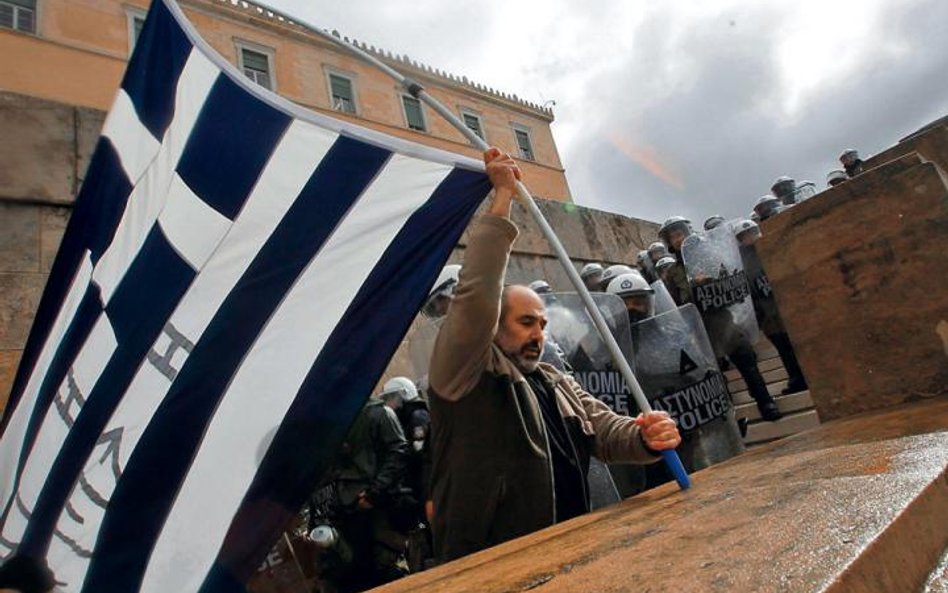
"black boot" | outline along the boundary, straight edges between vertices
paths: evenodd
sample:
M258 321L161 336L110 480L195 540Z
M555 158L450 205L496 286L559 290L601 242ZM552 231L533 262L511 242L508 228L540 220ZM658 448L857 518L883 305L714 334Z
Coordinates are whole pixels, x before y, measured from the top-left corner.
M806 391L808 386L797 359L791 342L786 332L782 332L777 334L767 335L768 338L775 347L788 374L788 383L786 388L782 390L781 394L784 395Z
M775 421L780 420L783 416L778 407L776 402L769 394L766 399L763 398L756 400L759 411L760 409L762 419L766 421Z

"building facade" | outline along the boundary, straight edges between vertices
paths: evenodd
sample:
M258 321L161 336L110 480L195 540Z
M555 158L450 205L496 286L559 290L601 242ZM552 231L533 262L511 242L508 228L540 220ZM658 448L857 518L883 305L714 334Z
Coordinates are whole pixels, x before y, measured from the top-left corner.
M450 124L409 95L381 71L355 58L288 16L244 0L181 0L182 9L205 40L253 81L302 106L413 141L473 156L478 154ZM102 111L109 108L146 15L148 0L0 0L0 86L1 90ZM478 135L517 158L537 196L558 201L570 201L570 193L550 127L554 118L551 110L420 63L359 43L398 70L423 84L430 94L450 108Z

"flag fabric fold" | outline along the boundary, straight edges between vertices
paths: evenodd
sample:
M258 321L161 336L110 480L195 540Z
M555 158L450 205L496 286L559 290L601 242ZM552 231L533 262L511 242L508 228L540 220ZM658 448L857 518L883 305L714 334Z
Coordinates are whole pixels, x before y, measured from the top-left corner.
M239 591L320 476L347 428L383 372L446 259L490 187L480 163L308 112L253 84L201 40L173 0L155 0L93 155L22 358L0 435L0 554L46 558L62 591L91 593L181 591Z

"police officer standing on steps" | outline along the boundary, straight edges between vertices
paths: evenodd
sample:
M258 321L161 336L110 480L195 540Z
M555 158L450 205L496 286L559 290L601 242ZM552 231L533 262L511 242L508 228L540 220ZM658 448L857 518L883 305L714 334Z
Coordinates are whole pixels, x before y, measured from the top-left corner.
M727 357L738 369L759 409L764 420L773 421L779 420L782 416L757 366L757 356L752 345L745 334L735 323L731 312L724 307L701 315L715 351L715 355L720 359ZM668 273L668 288L676 304L680 306L693 301L691 288L681 253L681 247L687 237L693 233L690 221L681 216L675 216L666 220L658 234L678 260Z
M772 194L781 201L784 206L790 206L796 203L796 183L794 179L788 176L782 176L777 178L771 187Z
M751 288L752 298L758 323L761 329L776 349L788 374L788 385L781 393L785 395L807 390L808 386L786 330L778 311L772 288L757 254L755 244L761 236L761 232L757 224L749 220L742 220L734 228L736 238L739 243L742 258Z
M726 219L720 215L713 215L705 220L703 226L704 230L711 230L720 226L726 223Z
M779 213L782 208L782 203L780 199L772 195L768 194L759 198L754 207L754 212L757 216L758 222L766 220Z
M509 218L520 170L512 158L493 147L484 154L487 172L495 188L490 205L471 232L458 289L437 338L430 366L429 388L432 417L432 473L433 523L436 551L441 560L453 559L583 514L589 510L588 468L591 454L606 462L650 463L659 460L659 451L676 447L681 439L668 413L654 412L633 418L618 415L582 389L574 379L541 362L547 313L542 299L526 286L502 285L509 255L518 231Z

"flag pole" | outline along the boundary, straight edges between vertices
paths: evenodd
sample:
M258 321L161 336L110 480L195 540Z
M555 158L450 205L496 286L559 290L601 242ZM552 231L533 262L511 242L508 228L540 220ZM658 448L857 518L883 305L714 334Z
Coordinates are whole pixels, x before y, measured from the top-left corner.
M645 413L653 411L625 356L610 331L607 323L575 268L568 254L524 184L517 181L517 200L525 206L549 243L575 289L580 296L595 326L606 344L617 367L630 389L633 397L640 410ZM490 146L472 131L452 112L436 99L427 93L422 85L398 72L367 51L334 35L314 27L309 27L317 34L377 67L399 83L410 94L427 105L455 127L473 146L485 152ZM675 449L661 452L663 459L681 489L688 489L692 483Z

